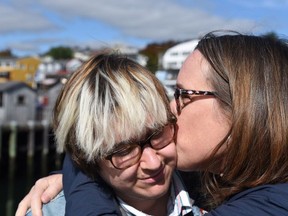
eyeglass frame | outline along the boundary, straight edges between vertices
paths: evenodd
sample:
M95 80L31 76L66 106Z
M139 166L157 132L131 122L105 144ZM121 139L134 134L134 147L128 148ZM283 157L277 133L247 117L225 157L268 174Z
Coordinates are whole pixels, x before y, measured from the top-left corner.
M213 91L199 90L195 90L179 88L175 88L174 97L176 104L177 113L180 114L182 109L179 99L182 95L201 95L205 96L208 95L215 96L215 93L217 93Z
M139 157L139 158L135 163L130 165L126 167L120 168L116 166L115 165L112 159L114 155L122 151L122 149L120 149L117 151L115 151L105 157L106 160L109 160L113 167L119 170L123 170L128 168L138 163L139 162L142 155L143 150L145 145L149 144L150 147L155 150L160 150L166 147L175 139L176 133L176 117L175 119L173 118L172 120L163 126L163 129L167 126L171 124L174 130L173 135L170 141L164 146L160 148L154 148L152 144L151 143L151 139L160 131L156 131L149 136L149 137L144 140L140 141L136 141L132 143L134 144L130 144L130 146L140 146L141 150Z

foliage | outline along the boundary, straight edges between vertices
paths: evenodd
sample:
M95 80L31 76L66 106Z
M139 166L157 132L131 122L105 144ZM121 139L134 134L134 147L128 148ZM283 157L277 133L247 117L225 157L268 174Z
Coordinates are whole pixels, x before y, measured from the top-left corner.
M277 40L279 38L277 34L278 33L276 33L272 31L270 32L268 32L262 35L264 37L265 37Z
M67 47L59 46L60 47L55 47L50 49L46 54L47 55L48 55L52 57L56 60L60 60L69 59L73 58L73 50L71 48Z
M0 57L13 57L14 55L12 53L10 49L8 49L0 51Z

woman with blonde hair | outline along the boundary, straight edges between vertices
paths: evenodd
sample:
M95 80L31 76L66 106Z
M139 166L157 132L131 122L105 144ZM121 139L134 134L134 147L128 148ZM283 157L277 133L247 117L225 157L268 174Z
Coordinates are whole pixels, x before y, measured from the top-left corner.
M53 118L56 143L59 151L65 150L67 157L64 164L63 171L64 193L62 192L52 201L43 207L43 215L91 215L96 210L98 215L104 214L139 215L144 214L164 216L169 215L202 215L199 209L194 206L182 182L179 174L174 171L176 164L176 149L174 140L176 127L176 118L170 111L168 98L163 87L153 74L137 63L120 54L112 53L99 53L83 64L81 68L70 77L59 95L55 105ZM108 193L105 198L111 200L108 204L100 194L92 194L86 193L89 188L88 180L92 185L97 184L101 185L101 191ZM109 212L110 202L114 205L115 211ZM97 206L89 205L90 200L97 202Z

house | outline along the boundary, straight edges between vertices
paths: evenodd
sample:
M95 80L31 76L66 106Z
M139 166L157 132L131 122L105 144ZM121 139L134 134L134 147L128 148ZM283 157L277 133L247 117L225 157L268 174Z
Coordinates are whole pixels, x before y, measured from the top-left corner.
M0 83L0 124L6 124L12 121L16 121L19 124L25 124L29 121L35 121L35 114L36 110L35 108L36 96L36 92L29 86L23 82L9 81L10 82Z
M50 124L52 123L52 114L54 107L56 101L61 89L63 88L63 83L60 81L58 81L50 85L41 85L38 90L39 93L38 93L37 120L44 120Z
M13 57L0 57L0 69L4 69L5 71L5 68L15 68L16 66L16 64L17 58Z
M191 40L186 42L180 43L170 48L164 53L162 61L164 71L165 70L175 70L179 71L184 61L188 56L195 48L197 45L199 41L200 40L194 39L196 40Z
M39 65L40 61L37 57L27 57L25 58L15 59L11 58L1 59L0 64L0 80L1 82L12 81L18 81L23 82L30 86L31 87L35 87L34 77Z
M147 65L148 57L145 56L141 54L139 54L139 49L136 47L126 45L122 44L116 44L111 48L116 51L117 51L122 54L135 61L141 65L145 67Z
M11 75L11 81L20 81L25 83L31 87L34 88L36 87L35 80L35 75L37 70L40 63L40 59L37 57L24 57L26 58L21 58L17 60L16 64L16 68Z
M4 82L10 79L10 71L11 71L16 67L16 63L17 59L13 57L1 57L0 60L0 82Z
M168 96L171 100L172 99L174 95L174 91L176 84L176 80L180 69L183 63L190 53L194 50L197 45L199 41L200 40L191 40L189 41L183 42L176 45L168 49L164 54L161 61L163 70L158 71L157 70L155 74L157 78L161 81L165 88Z
M52 76L52 77L60 73L66 72L66 62L67 64L68 60L54 60L52 57L46 56L41 59L41 63L39 64L38 69L35 76L35 80L37 84L42 84L40 83L45 82L46 79L51 79L48 81L54 82L57 80L53 78L50 77ZM50 78L48 78L49 76ZM51 80L52 79L54 80Z

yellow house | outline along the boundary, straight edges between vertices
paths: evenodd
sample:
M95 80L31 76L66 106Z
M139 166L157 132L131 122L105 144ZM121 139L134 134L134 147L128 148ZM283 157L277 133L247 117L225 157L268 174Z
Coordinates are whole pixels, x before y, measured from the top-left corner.
M34 89L35 85L34 77L37 71L38 67L40 63L40 59L35 57L24 57L26 58L21 58L16 60L16 62L15 67L3 68L2 68L1 72L4 73L4 69L7 74L6 76L3 76L7 79L5 80L14 81L18 81L23 82L27 84Z
M35 84L34 77L37 71L38 67L40 63L40 59L35 57L25 57L27 58L22 58L17 60L16 62L16 66L15 70L11 71L11 73L10 80L15 81L21 81L27 84L31 87L35 87Z

